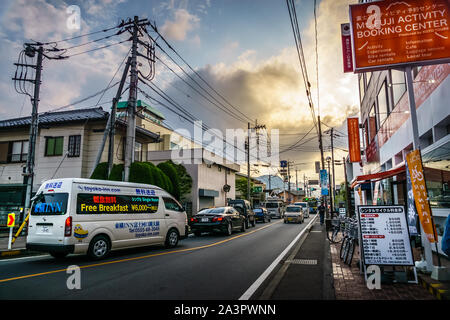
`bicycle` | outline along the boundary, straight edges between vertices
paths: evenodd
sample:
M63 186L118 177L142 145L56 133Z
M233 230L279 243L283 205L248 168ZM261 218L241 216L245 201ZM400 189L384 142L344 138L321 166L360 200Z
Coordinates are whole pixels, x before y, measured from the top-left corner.
M342 241L342 233L339 232L343 229L341 229L342 219L338 217L339 218L335 218L331 219L331 226L327 226L327 237L330 242L334 243L338 243Z
M357 243L358 239L358 224L356 220L350 219L346 225L345 235L341 247L340 257L346 264L351 265L354 253L355 247Z

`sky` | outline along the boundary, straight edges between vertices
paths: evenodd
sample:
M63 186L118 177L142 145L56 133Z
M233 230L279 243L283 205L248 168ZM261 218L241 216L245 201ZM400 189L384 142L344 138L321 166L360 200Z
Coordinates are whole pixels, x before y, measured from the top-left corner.
M218 92L240 112L266 126L268 133L277 128L280 133L280 151L284 150L296 142L313 127L312 115L307 102L287 6L285 0L170 0L166 1L144 0L87 0L83 1L55 0L7 0L0 3L0 120L31 115L31 103L27 96L18 94L11 79L14 75L15 66L24 43L32 41L51 42L83 35L117 25L120 21L137 15L156 24L159 32L190 66ZM359 110L357 75L342 73L340 24L348 21L348 5L357 1L339 0L317 0L317 67L316 62L314 0L295 0L296 8L316 115L320 114L324 131L334 126L338 135L335 139L335 160L346 156L347 142L345 119L357 115ZM101 98L97 96L75 105L69 105L96 93L120 80L120 66L131 46L130 41L100 50L73 56L64 60L44 60L39 111L64 110L98 106L108 111L115 89L109 89ZM193 84L167 56L157 48L156 53L155 76L152 81L180 105L209 127L218 129L247 128L247 123L227 114L192 90L186 83ZM293 161L299 177L318 178L314 170L314 161L320 160L317 138L312 130L297 149L280 153L280 159ZM165 123L173 129L185 128L192 132L193 125L155 101L151 101L140 93L138 97L162 112L166 118ZM130 35L124 34L68 50L66 54L71 55L128 39ZM57 48L66 48L101 38L113 31L78 38L71 41L57 43ZM80 30L68 28L67 21L71 14L66 11L71 4L80 7ZM276 174L277 168L252 167L252 175ZM343 166L336 166L336 183L343 181ZM150 33L171 57L177 58L154 33ZM330 136L324 134L325 157L329 156ZM175 70L188 81L181 81L162 62ZM148 64L140 57L142 73L148 71ZM179 64L192 76L190 69L178 59ZM140 83L140 88L150 95L151 90Z

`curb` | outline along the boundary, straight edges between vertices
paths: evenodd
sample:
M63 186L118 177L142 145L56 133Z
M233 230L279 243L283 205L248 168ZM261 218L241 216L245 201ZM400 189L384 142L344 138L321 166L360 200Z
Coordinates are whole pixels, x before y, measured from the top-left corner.
M449 286L434 280L430 279L427 278L422 275L418 274L418 276L419 284L439 300L450 300L450 295Z

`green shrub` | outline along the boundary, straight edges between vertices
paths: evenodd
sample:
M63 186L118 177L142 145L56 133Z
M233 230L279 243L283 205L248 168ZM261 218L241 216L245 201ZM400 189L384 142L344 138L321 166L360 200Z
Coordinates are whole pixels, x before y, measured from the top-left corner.
M178 201L180 198L180 181L175 167L172 162L173 161L168 161L161 163L160 162L157 166L170 180L172 187L172 192L170 192Z
M151 168L145 163L141 162L135 162L131 164L130 169L129 182L142 183L149 184L153 184L154 181Z
M91 179L108 180L108 163L106 162L102 162L104 163L99 163L92 174L90 178Z
M122 178L124 169L124 165L122 164L114 164L110 174L108 178L108 180L117 181L123 181Z

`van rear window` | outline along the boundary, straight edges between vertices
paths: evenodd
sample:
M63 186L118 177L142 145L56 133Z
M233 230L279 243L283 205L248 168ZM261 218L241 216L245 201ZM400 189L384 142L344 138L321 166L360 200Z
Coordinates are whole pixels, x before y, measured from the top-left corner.
M279 204L275 202L271 203L272 202L268 202L267 204L266 202L266 208L278 208L279 206Z
M47 194L41 194L37 196L33 203L31 210L31 215L64 215L67 211L68 193L49 193Z
M136 214L153 213L157 212L159 204L159 197L155 196L129 196L125 195L85 194L81 193L77 195L77 214Z

